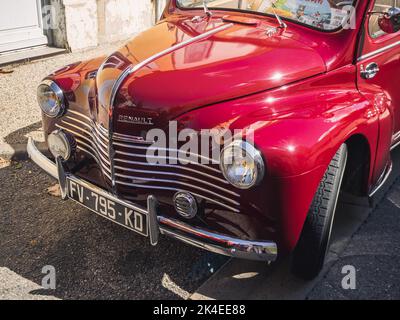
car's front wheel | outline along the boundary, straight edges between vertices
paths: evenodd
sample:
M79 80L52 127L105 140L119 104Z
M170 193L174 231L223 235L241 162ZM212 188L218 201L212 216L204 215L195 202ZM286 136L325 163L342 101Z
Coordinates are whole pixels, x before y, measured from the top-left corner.
M298 243L293 254L292 267L292 273L301 278L308 280L315 278L321 271L324 263L326 254L329 248L330 239L337 202L347 159L347 147L344 143L336 153L329 165L320 183L311 205Z

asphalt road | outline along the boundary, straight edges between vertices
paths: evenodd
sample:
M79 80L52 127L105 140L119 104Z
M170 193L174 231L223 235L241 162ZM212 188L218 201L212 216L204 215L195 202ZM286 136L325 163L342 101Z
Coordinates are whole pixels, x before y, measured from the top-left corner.
M400 299L400 278L399 274L400 268L400 178L397 178L380 202L371 212L368 218L359 229L352 237L345 249L327 273L324 278L319 281L307 297L309 299L342 299L346 300L351 299ZM343 276L342 271L345 266L353 266L356 271L356 288L349 290L343 289L342 282ZM400 163L395 163L399 167Z
M335 220L332 232L331 246L323 269L319 277L311 281L303 281L294 277L290 272L290 256L274 264L267 269L262 263L232 259L209 280L198 289L192 299L228 299L243 300L248 299L265 300L288 299L292 300L317 299L400 299L400 279L399 275L400 265L400 149L398 148L392 152L393 166L393 171L387 182L374 197L375 206L369 207L367 198L355 198L341 194L335 216ZM354 269L354 288L343 287L343 281L346 275L346 271L349 266Z
M70 201L63 202L60 198L49 195L45 190L55 182L41 171L30 161L0 166L0 284L0 298L28 298L39 298L43 295L66 299L186 299L214 272L226 261L225 257L217 256L186 245L175 240L163 237L157 247L151 247L147 239L133 233L98 216ZM43 290L33 284L42 284L42 268L49 265L56 268L56 290Z
M400 299L400 278L398 274L400 263L400 149L394 155L395 165L393 175L378 196L376 205L372 210L361 203L357 205L343 201L339 204L335 226L333 244L323 273L315 281L305 282L295 278L289 272L289 258L269 267L264 264L234 259L226 263L228 259L186 245L163 236L158 247L151 247L147 240L98 216L70 201L64 201L47 193L47 188L55 182L29 161L16 163L0 163L0 299L186 299L196 292L192 298L239 299ZM357 289L347 290L342 288L343 266L354 266L357 273ZM51 265L56 269L56 290L44 290L40 286L43 277L42 268Z

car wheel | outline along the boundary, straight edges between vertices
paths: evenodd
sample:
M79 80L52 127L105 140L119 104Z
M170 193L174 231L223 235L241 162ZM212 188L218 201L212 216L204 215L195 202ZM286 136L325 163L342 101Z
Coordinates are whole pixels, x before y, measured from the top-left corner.
M299 241L294 251L292 263L292 273L301 278L308 280L315 278L320 272L323 266L326 254L329 248L330 239L338 197L345 169L347 158L347 147L344 143L339 149L331 161L320 183L309 210Z

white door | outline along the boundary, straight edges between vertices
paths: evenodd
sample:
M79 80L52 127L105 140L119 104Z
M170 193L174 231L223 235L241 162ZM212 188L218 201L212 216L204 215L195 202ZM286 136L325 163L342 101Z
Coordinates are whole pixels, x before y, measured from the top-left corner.
M47 44L47 38L43 33L42 26L41 9L40 0L1 0L0 5L0 53L3 52Z

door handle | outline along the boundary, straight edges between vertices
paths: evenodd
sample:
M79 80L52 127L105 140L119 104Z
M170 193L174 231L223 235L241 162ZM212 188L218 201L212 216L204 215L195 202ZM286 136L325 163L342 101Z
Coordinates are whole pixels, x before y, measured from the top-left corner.
M364 65L361 65L361 69L360 74L363 79L371 79L375 77L380 70L378 64L374 62L369 64L364 68Z

